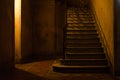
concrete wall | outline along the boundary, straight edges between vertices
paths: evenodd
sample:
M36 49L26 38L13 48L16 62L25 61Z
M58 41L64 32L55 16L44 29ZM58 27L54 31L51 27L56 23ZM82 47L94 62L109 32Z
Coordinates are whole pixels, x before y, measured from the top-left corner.
M115 59L114 57L115 61L115 74L116 76L120 76L120 0L113 0L116 2L114 3L115 7L114 10L115 8L115 15L114 13L115 19L114 24L115 22L114 28L115 26L114 31L115 34L114 35L115 42L114 40L115 44Z
M91 0L92 2L93 8L96 13L96 15L101 26L101 30L104 36L102 36L105 41L105 45L106 45L108 51L108 55L110 59L110 61L114 67L114 35L113 37L114 33L114 29L113 25L114 21L114 14L113 16L114 10L113 12L114 8L113 10L114 6L113 5L113 0Z
M14 0L0 0L0 72L2 72L2 74L7 70L13 70L14 66L14 14L13 16L14 12L13 10L14 8Z
M55 53L55 44L56 46L55 41L55 1L53 0L37 0L35 1L31 0L31 8L32 12L31 10L32 16L32 22L33 38L33 55L53 55L51 54Z
M21 5L22 3L21 10L21 57L22 61L26 61L28 59L32 56L32 22L31 18L32 20L31 16L30 1L31 0L22 0L22 1Z
M55 27L56 25L55 29L56 33L55 32L56 38L55 36L56 40L56 43L55 41L56 45L56 53L59 53L56 55L63 56L63 36L64 38L63 34L64 36L63 32L64 34L63 30L65 26L66 28L65 23L65 15L66 17L65 12L65 2L63 1L56 1L55 14Z

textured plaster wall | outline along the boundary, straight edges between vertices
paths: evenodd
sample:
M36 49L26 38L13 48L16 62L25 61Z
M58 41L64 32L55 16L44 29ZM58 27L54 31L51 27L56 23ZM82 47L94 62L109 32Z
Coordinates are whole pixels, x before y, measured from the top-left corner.
M13 70L14 66L14 16L13 18L14 10L13 12L14 6L14 0L0 0L0 72L2 72L2 75L4 71L5 73L5 70Z
M106 43L109 53L108 51L108 55L113 66L114 64L114 35L113 37L114 33L113 30L114 32L114 25L113 27L114 20L113 22L114 18L113 13L114 13L113 8L114 8L113 4L113 0L91 0L97 16L101 26L101 28L104 34L105 35L104 40L106 40L107 45Z
M22 3L21 8L21 57L22 61L26 60L32 56L32 24L31 20L32 20L31 16L30 1L31 0L22 0L22 1L21 5Z
M55 41L56 45L56 52L57 52L59 56L61 56L63 52L63 30L65 26L66 28L65 23L65 5L63 0L63 2L61 1L56 1L55 14L55 32L56 30L55 37L56 35L55 39L56 37L56 43Z
M31 5L32 9L31 7L32 12L31 10L32 16L32 22L33 38L33 55L50 55L54 53L55 53L55 1L53 0L38 0L34 1L31 1Z

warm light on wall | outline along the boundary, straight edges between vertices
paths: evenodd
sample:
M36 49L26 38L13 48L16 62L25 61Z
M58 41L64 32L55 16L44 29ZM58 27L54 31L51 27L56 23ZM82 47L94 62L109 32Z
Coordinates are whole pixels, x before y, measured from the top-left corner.
M14 0L15 2L14 7L15 5L14 9L15 13L15 61L16 61L20 60L21 56L21 0Z

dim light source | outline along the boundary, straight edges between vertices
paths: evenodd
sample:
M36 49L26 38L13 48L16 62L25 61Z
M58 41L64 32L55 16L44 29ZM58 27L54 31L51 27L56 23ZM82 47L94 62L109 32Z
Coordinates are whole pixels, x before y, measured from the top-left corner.
M15 19L15 61L20 60L21 56L21 0L14 0L14 4L15 2L14 7L14 9L15 13L14 11L15 15L14 17Z

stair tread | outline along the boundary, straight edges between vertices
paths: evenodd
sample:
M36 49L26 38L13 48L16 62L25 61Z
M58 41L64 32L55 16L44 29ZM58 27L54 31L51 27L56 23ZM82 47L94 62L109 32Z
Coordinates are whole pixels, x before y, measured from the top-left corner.
M61 60L65 61L63 60L68 61L106 61L108 59L105 58L101 59L59 59Z
M74 35L70 34L70 36L68 33L67 37L76 38L81 38L79 37L84 38L84 37L89 38L94 38L98 37L97 33L96 35L89 35L89 36L86 34L81 34L79 35L75 34L77 35L72 34Z
M74 44L72 43L79 44L102 44L99 42L65 42L69 44L71 43Z
M65 53L65 59L106 59L105 54L106 53Z
M93 27L92 26L90 27L81 26L77 27L69 26L71 27L67 27L66 30L69 31L69 30L73 31L77 31L88 32L86 31L91 32L89 31L93 32L97 32L97 30Z
M105 54L102 52L91 52L93 53L84 52L86 53L82 52L78 53L74 52L65 51L65 54L72 54L70 55L75 54L79 54L77 55L82 54L94 54L92 53L97 54Z
M83 55L81 54L88 55L93 54L95 55L98 54L96 55L101 54L106 54L104 53L70 53L66 52L65 54L70 55Z
M66 22L69 24L67 25L71 24L75 24L73 25L77 24L75 25L82 24L95 24L95 22L86 22L82 21L78 23L73 23L75 22L71 23Z
M84 38L78 37L66 37L66 39L71 40L77 40L90 39L97 39L99 37L82 37Z
M103 48L101 47L65 47L68 48Z
M96 31L96 29L92 28L94 29L84 28L80 29L82 28L67 28L67 30L78 31Z
M95 26L71 26L67 25L69 26L65 29L70 30L82 30L80 31L85 30L96 30Z
M78 26L86 28L91 27L89 28L94 27L97 25L93 24L92 25L90 24L86 25L81 23L81 24L70 23L69 22L68 27L73 27L71 26L76 27L80 27Z
M82 13L77 15L90 18L94 16L92 15L88 16L88 15L83 13L82 15ZM73 16L77 18L78 18L76 13L69 13L68 12L67 17L69 16Z
M74 24L87 23L95 23L95 21L84 21L86 20L82 21L83 20L78 21L74 21L70 20L72 21L67 21L68 24Z
M71 68L108 68L107 64L106 66L103 65L99 66L93 65L95 66L91 65L93 66L79 66L77 65L73 66L75 65L71 66L67 65L63 65L59 63L55 63L52 65L58 67L62 67L66 68L64 67Z
M95 31L97 30L93 28L93 29L81 28L67 28L68 32L69 30L76 31Z
M66 31L66 34L72 34L70 35L79 34L85 34L86 36L86 34L90 35L94 34L92 35L98 35L98 33L94 32L74 32Z
M95 31L81 31L77 30L79 31L75 30L76 31L72 30L68 30L67 29L66 34L92 34L90 35L94 34L92 35L97 34L97 35L99 34Z
M68 37L65 39L72 40L92 40L96 39L99 40L99 38L98 37L86 38L76 38L78 39L74 38Z
M94 19L93 18L92 16L87 17L89 16L79 16L79 19L81 19L81 18L92 19L90 18ZM76 17L66 17L68 18L78 18ZM78 19L74 19L74 20L78 20ZM69 20L71 19L67 19Z
M87 35L99 35L95 32L69 32L65 33L67 34L71 35L69 34L74 35L81 35L79 34Z
M101 44L97 43L96 44L90 43L66 43L66 47L101 47Z
M71 11L67 11L67 14L73 14L71 13L75 14L75 12ZM92 14L88 12L86 13L77 12L79 13L77 14L91 14L92 16Z
M78 38L82 36L83 37L98 37L98 34L65 34L68 36L74 37L78 37Z
M95 38L99 38L98 37L97 35L89 35L91 36L85 35L67 35L66 38L70 38L77 39L83 38L84 39L93 38L91 39Z

